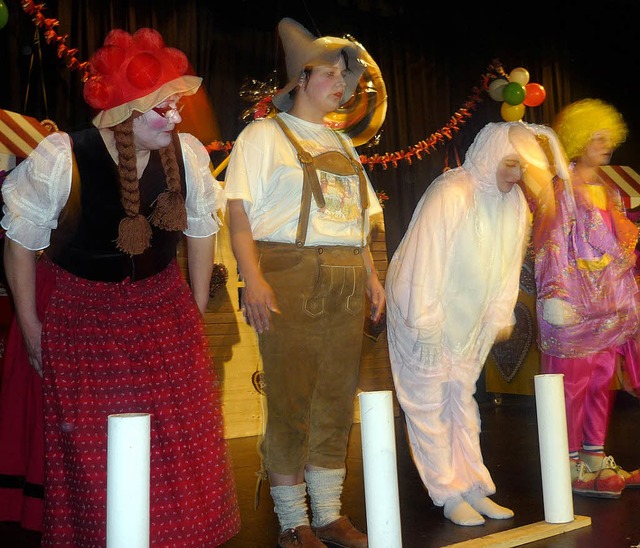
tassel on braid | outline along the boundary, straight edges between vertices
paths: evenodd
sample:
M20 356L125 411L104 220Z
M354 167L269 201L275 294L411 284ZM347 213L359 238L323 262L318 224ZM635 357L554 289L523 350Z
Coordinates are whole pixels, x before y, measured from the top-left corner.
M186 229L187 225L187 216L185 202L181 190L179 170L176 158L173 140L168 146L160 150L160 156L163 168L166 176L168 189L157 197L155 209L150 218L151 223L155 226L162 229L172 231L182 231Z
M137 166L136 151L133 139L133 119L132 117L114 127L115 142L118 155L118 169L120 184L121 201L127 216L120 221L116 245L119 250L130 255L137 255L142 253L150 246L152 231L147 219L139 213L140 203L139 181L137 174Z

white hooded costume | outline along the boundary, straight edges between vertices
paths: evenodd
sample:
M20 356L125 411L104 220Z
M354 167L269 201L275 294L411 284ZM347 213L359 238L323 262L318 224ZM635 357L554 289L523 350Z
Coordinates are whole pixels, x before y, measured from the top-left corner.
M431 184L417 205L409 226L390 263L386 277L388 336L392 372L398 398L404 412L414 461L434 503L441 507L447 499L464 495L488 496L495 492L495 486L483 461L479 442L480 418L477 403L473 397L478 377L498 331L514 323L513 311L518 297L520 272L530 224L529 208L521 188L515 184L507 194L498 190L496 175L500 160L516 151L509 139L509 128L522 122L489 124L480 131L468 150L462 167L445 172Z

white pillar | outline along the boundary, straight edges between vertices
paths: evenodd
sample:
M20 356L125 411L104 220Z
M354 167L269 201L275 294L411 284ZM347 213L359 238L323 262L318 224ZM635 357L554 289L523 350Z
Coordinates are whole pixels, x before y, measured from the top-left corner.
M392 391L377 391L375 392L363 392L359 394L364 477L368 543L370 548L402 548L402 542L399 500Z
M107 548L149 548L150 506L150 415L141 413L108 415L107 468Z
M564 374L541 374L534 377L539 443L543 493L545 521L549 523L566 523L574 520L566 415L563 380Z

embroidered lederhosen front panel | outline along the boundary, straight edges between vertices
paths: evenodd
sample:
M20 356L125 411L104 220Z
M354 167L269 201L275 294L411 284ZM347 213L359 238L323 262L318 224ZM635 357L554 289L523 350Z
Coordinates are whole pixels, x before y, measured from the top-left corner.
M313 317L329 312L338 312L343 310L353 315L361 314L364 306L364 271L361 252L358 248L346 248L338 253L325 249L323 253L317 253L317 261L318 265L316 283L311 294L305 297L304 308L306 313Z
M276 293L279 300L294 301L291 305L310 318L318 318L328 312L338 312L343 311L355 316L363 314L365 291L365 274L361 248L342 246L311 247L299 248L292 244L281 244L269 242L256 242L260 269Z

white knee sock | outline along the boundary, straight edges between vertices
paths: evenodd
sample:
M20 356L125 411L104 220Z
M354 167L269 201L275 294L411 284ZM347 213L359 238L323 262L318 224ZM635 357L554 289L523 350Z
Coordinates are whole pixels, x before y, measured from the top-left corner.
M307 484L312 513L312 525L315 527L323 527L340 518L341 504L341 497L346 470L343 468L339 469L331 469L305 470L305 480Z
M270 491L274 504L274 510L278 517L281 531L297 527L301 525L309 525L306 500L306 484L303 483L291 486L272 486Z

